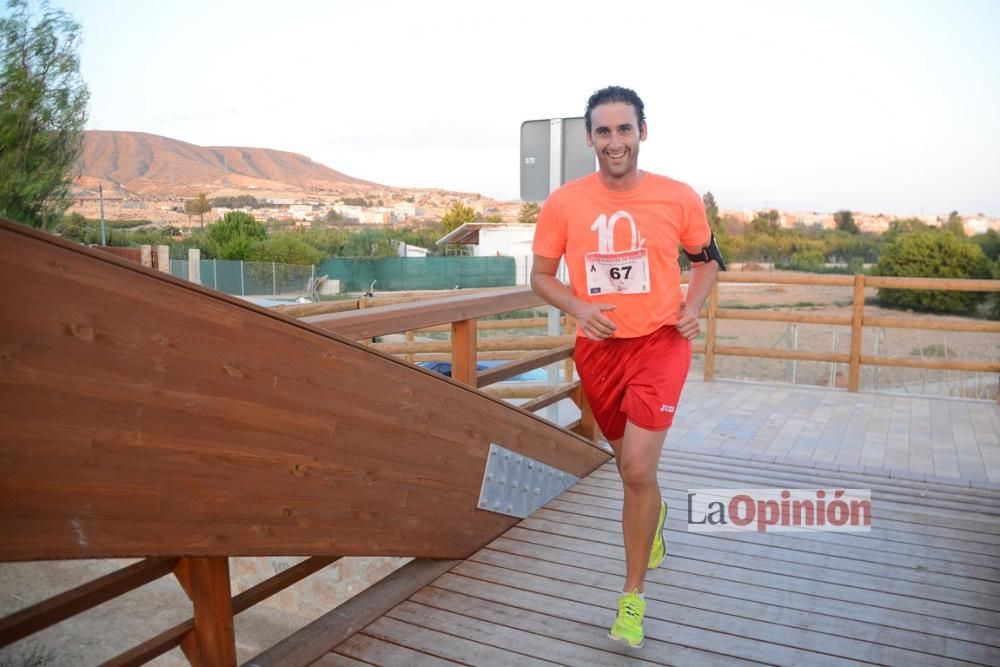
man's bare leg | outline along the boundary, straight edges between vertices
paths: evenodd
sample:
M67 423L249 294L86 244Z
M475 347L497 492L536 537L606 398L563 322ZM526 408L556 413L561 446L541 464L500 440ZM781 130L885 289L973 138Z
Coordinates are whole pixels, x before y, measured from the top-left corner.
M644 580L660 509L661 495L657 479L657 468L667 431L647 431L627 421L624 437L610 443L616 455L616 463L624 486L624 501L622 519L626 559L626 572L625 591L644 591Z

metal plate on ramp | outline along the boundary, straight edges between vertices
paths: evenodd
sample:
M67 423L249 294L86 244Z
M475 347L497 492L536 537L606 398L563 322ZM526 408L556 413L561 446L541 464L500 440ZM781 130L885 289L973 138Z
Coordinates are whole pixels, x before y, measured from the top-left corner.
M529 515L578 481L578 477L559 469L540 462L530 457L514 452L495 443L491 443L481 487L478 508L521 518Z

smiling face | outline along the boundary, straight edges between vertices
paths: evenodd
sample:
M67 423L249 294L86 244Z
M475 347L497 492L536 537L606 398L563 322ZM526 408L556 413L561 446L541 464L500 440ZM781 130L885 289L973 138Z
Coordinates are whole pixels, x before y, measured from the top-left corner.
M629 190L641 181L638 165L639 144L646 139L646 126L644 122L640 123L636 110L631 104L620 102L612 102L594 107L591 112L591 130L587 137L588 146L593 147L597 156L601 180L608 188L616 190Z

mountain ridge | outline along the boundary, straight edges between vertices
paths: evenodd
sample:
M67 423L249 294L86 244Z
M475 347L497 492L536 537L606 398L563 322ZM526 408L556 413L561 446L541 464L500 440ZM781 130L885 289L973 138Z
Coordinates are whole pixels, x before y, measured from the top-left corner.
M298 193L338 195L385 187L376 183L353 177L316 162L304 155L275 149L234 146L200 146L179 140L144 132L103 130L84 131L82 151L74 167L74 181L81 196L95 194L100 183L107 193L127 197L191 197L203 191L213 196L236 193Z

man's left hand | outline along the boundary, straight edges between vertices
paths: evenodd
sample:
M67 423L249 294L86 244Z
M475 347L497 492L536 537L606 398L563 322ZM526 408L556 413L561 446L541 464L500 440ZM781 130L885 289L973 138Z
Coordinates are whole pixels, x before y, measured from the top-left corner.
M676 328L686 339L691 340L695 339L700 333L700 324L698 318L698 313L693 311L688 308L686 301L682 301L678 310Z

